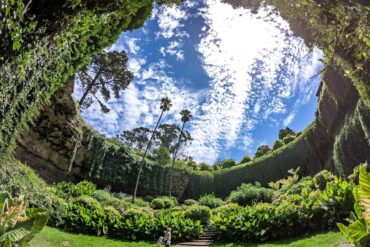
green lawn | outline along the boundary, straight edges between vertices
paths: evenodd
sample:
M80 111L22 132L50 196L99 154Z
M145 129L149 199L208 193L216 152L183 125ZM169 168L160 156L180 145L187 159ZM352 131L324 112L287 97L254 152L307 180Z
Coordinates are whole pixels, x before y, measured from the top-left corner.
M37 234L35 238L31 242L30 247L84 247L152 247L156 245L154 243L142 242L131 242L121 241L109 239L102 237L97 237L79 234L74 234L68 233L49 227L45 227L41 233Z
M294 247L334 247L341 243L345 242L346 238L339 232L329 232L325 233L320 233L303 237L284 240L272 242L264 244L248 243L250 244L236 243L221 243L215 245L218 247L275 247L279 246Z
M31 242L30 247L104 247L150 247L155 246L155 243L143 242L131 242L108 239L103 237L99 237L77 234L68 233L49 227L45 227ZM326 233L321 233L298 238L272 242L264 244L248 243L217 243L215 247L277 247L275 246L284 247L282 246L291 247L333 247L346 241L345 237L340 232L328 232Z

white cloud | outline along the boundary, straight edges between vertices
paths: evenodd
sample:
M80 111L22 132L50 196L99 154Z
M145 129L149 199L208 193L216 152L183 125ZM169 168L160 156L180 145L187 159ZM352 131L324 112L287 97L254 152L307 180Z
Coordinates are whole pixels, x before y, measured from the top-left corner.
M166 39L176 39L171 41L167 47L161 47L160 51L163 56L169 55L171 56L175 56L177 60L182 61L185 59L185 53L183 49L183 43L185 39L190 37L188 33L182 29L184 26L184 22L188 19L190 15L188 10L197 6L197 3L189 1L186 1L182 6L177 5L163 6L158 9L156 7L156 17L158 22L158 26L160 30L156 34L158 38L160 37Z
M171 5L167 6L163 6L160 10L158 10L156 14L157 14L158 25L160 29L160 30L157 34L157 35L167 39L171 38L174 36L182 36L185 34L184 33L177 30L185 25L181 23L181 22L187 19L186 11L181 9L178 5Z
M183 44L177 41L171 41L167 47L162 47L160 48L160 52L163 56L170 55L174 56L178 59L176 60L184 60L184 51L182 48Z
M251 143L250 132L258 122L286 112L285 100L297 95L297 88L303 86L299 75L300 71L300 61L291 59L291 50L297 50L301 43L300 39L293 37L288 25L282 18L275 14L269 16L268 20L264 18L271 8L260 10L257 15L252 15L249 10L241 8L235 9L219 0L207 0L205 8L201 10L205 23L201 30L208 30L202 37L197 50L202 54L203 68L211 79L210 88L206 101L202 106L203 114L192 121L192 132L196 139L193 141L190 152L199 160L211 163L218 158L209 154L221 153L240 142L239 136L243 133L244 138L242 142L247 150ZM286 78L279 77L282 68L286 70ZM293 115L284 122L293 121Z
M202 25L199 44L195 44L201 60L204 71L210 79L208 88L196 91L188 86L187 78L180 79L173 77L171 67L166 61L167 56L174 56L177 60L186 62L187 55L184 49L184 43L189 35L184 29L185 22L190 18L189 9L197 6L198 2L188 0L184 5L157 8L153 13L153 21L158 22L157 40L161 42L157 52L160 57L157 62L141 56L145 49L140 47L141 41L137 39L121 39L111 49L123 49L123 45L130 51L129 69L134 72L136 80L124 91L119 99L110 99L109 104L112 109L109 115L100 114L100 108L95 104L83 114L89 122L96 123L96 128L105 134L113 135L119 133L124 129L130 129L144 125L150 127L154 125L160 113L159 104L161 97L168 96L173 100L173 107L165 117L165 121L179 122L179 111L184 108L191 109L195 118L188 125L194 139L187 152L198 161L214 163L221 153L226 153L234 147L251 152L250 147L258 143L253 139L252 130L262 121L286 126L291 124L299 107L308 101L317 87L318 81L307 80L320 68L322 55L318 49L304 59L299 56L308 52L307 48L302 46L301 39L294 37L287 24L276 13L264 18L270 12L271 8L260 10L257 15L252 15L249 10L241 8L235 9L219 0L205 0L206 7L197 9L204 21ZM290 112L286 119L281 117ZM75 95L82 94L76 89Z
M284 120L283 123L284 127L286 127L290 125L295 117L295 113L293 113L289 114Z
M127 39L126 41L127 47L128 45L129 51L133 54L137 54L140 49L140 48L136 43L138 40L134 38L130 38L132 39Z
M127 65L128 69L132 72L133 72L135 76L138 76L140 71L142 67L146 62L146 60L142 58L130 58Z

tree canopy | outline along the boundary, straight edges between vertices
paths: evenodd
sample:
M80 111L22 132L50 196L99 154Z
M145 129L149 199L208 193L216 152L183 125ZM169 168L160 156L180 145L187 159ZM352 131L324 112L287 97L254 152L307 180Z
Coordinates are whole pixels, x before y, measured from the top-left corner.
M296 135L296 134L293 130L288 127L284 128L286 129L281 129L279 132L279 139L281 140L285 139L283 138L289 135Z
M123 131L123 133L122 134L118 136L118 139L127 145L131 147L139 150L142 151L149 141L149 136L151 132L150 129L144 127L140 127L134 129L130 131L130 130Z
M181 133L181 144L185 144L192 140L191 133L187 131L183 131L182 134L179 126L175 124L161 124L158 128L157 132L155 134L155 140L156 146L159 146L167 148L171 153L175 150L176 146L176 141L178 137Z
M271 150L269 146L267 145L261 145L257 150L254 156L254 158L258 158L266 154Z
M77 73L77 79L80 83L84 92L79 102L80 106L87 109L96 100L99 104L103 113L109 112L109 108L104 104L98 94L99 92L106 103L111 97L112 92L115 98L119 97L121 90L126 89L133 79L133 74L128 70L127 65L128 59L127 54L123 51L119 52L113 51L111 52L105 52L94 57L93 58L91 63L84 67L81 71Z
M164 166L168 164L171 159L169 150L167 148L163 147L160 147L153 149L152 153L154 154L152 155L155 161L162 166Z
M252 160L250 156L249 155L245 155L240 162L241 163L247 163L251 161Z
M166 149L171 153L173 153L176 147L179 145L179 151L188 143L192 140L191 134L187 131L183 131L181 135L181 140L180 145L176 142L181 132L181 130L179 126L175 124L160 124L154 134L152 143L149 151L154 151L154 149L162 147ZM152 132L149 128L143 127L139 127L131 130L126 130L116 138L120 141L124 143L132 148L142 151L149 141L150 133Z

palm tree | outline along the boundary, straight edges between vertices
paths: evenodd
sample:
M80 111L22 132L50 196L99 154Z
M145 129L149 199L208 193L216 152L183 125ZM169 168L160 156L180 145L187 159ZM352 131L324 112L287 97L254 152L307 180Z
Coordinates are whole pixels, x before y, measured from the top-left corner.
M176 159L177 153L179 149L181 141L181 137L183 133L184 128L186 123L189 122L192 117L192 116L191 112L187 109L185 109L180 112L182 124L181 132L180 132L177 145L173 155L172 166L171 170L170 179L169 196L173 195L172 194L172 187L173 175L173 171Z
M136 181L135 187L132 200L133 204L136 200L136 196L140 178L140 176L142 172L143 165L147 154L150 148L151 144L152 141L158 127L163 116L164 112L169 111L171 107L172 106L171 101L168 97L165 97L161 99L161 100L160 106L161 112L160 116L158 120L152 133L148 143L145 150L144 154L140 163L140 166Z

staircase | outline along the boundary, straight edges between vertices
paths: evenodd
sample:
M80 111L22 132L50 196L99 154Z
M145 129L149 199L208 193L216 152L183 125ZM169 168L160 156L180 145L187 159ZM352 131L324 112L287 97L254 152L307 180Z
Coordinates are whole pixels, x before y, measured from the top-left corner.
M211 227L207 227L203 235L200 236L198 240L194 240L191 242L178 243L178 244L173 247L191 247L204 246L202 247L208 246L212 246L212 244L214 240L215 234L215 232Z

